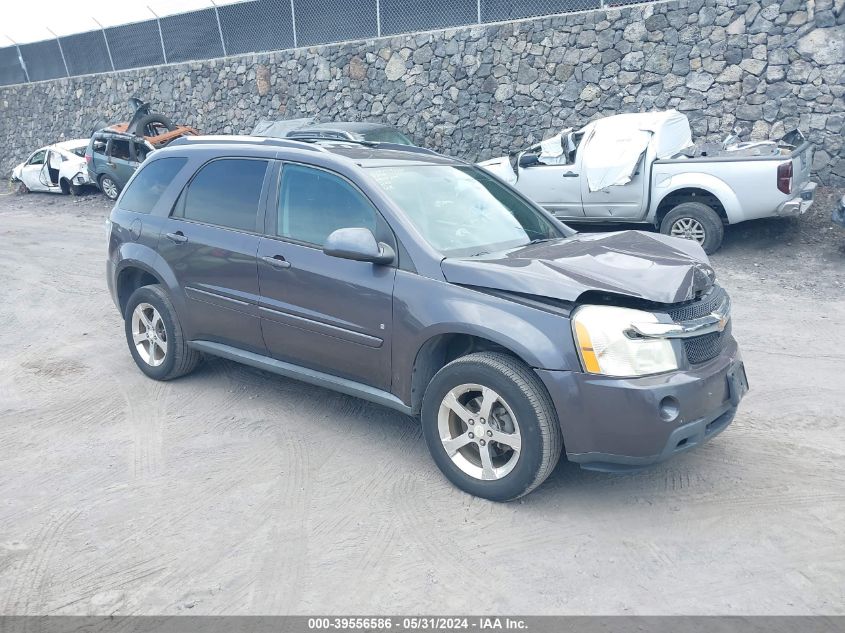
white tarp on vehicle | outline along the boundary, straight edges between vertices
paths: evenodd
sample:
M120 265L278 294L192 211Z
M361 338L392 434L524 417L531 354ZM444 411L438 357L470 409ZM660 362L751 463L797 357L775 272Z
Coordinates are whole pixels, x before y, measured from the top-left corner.
M692 146L691 131L687 117L674 109L664 112L632 113L617 115L598 120L587 126L592 128L581 143L583 149L582 166L590 191L595 192L611 186L625 185L631 180L649 144L654 146L656 159L669 158Z

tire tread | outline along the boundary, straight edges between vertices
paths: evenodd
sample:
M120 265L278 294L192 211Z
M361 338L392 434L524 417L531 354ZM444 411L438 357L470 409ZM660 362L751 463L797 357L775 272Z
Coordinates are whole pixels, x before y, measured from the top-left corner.
M131 318L130 308L136 304L136 295L143 292L150 292L162 303L168 312L173 325L173 332L169 334L172 347L168 352L174 354L174 363L172 369L164 376L157 379L167 381L186 375L193 371L201 359L201 354L189 346L177 317L176 312L166 291L159 284L151 284L137 289L131 296L127 305L126 319Z
M525 394L535 412L541 435L543 439L541 461L534 479L525 490L503 501L510 501L529 494L548 478L558 463L563 447L563 439L554 405L548 392L539 378L525 363L513 356L502 352L485 351L473 353L460 357L449 363L441 370L474 363L485 365L509 379Z

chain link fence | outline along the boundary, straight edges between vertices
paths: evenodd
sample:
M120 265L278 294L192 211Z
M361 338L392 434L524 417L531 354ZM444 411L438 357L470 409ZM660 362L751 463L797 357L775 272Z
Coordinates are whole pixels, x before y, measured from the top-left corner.
M526 18L628 4L636 0L253 0L234 4L220 5L174 15L160 17L151 12L153 19L31 43L0 48L0 86L102 72L276 50L459 26Z

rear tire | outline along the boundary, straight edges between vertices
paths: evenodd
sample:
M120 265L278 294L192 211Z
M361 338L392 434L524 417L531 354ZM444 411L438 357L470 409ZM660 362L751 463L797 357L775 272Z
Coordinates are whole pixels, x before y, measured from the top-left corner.
M663 219L660 225L660 232L664 234L693 240L698 242L707 254L711 254L717 251L722 243L724 235L724 225L721 218L713 208L701 202L690 201L681 203L670 210Z
M137 289L129 298L124 313L125 333L130 352L136 364L147 376L156 380L166 381L188 374L196 367L201 358L200 353L188 346L176 313L167 294L160 285L148 285Z
M111 176L104 174L99 177L98 181L100 189L108 199L115 201L119 196L121 189Z
M498 352L480 352L459 358L439 370L427 388L423 401L421 416L423 433L433 459L445 476L458 488L473 495L500 502L513 500L529 493L547 478L558 462L562 448L562 435L553 403L542 382L530 368L514 357Z

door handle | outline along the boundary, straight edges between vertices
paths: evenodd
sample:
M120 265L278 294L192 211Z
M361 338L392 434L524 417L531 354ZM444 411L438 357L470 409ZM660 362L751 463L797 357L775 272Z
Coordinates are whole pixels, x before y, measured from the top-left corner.
M562 177L567 178L577 177L580 175L576 173L569 171L571 172L564 172L562 175Z
M172 241L177 244L181 244L187 242L188 238L180 231L173 233L165 233L166 237Z
M262 259L264 261L274 268L283 269L291 268L291 264L281 255L276 255L274 256L263 256Z

